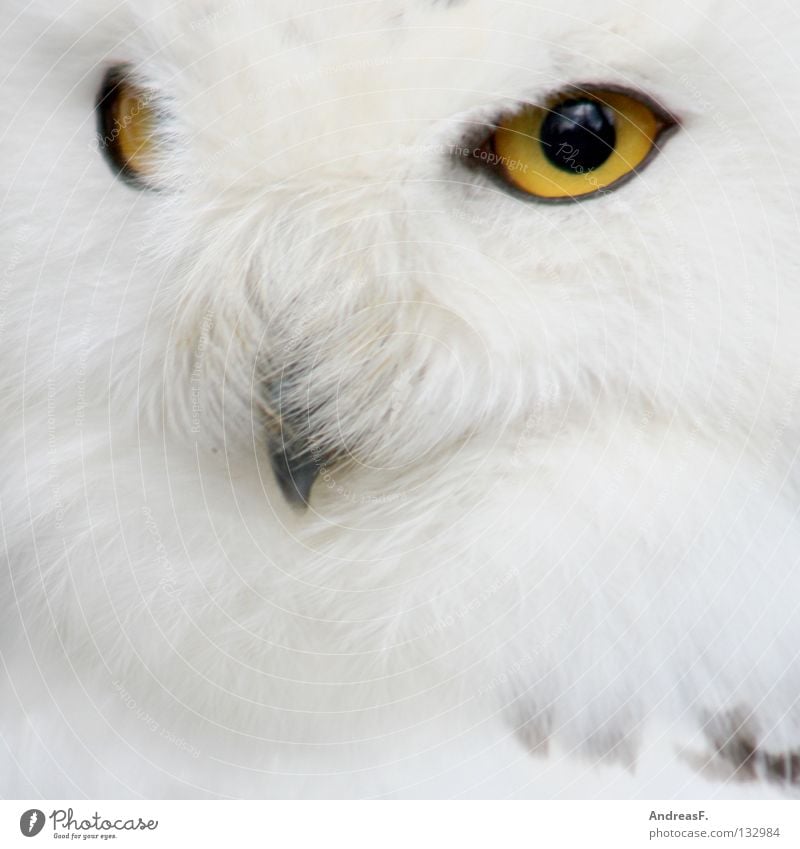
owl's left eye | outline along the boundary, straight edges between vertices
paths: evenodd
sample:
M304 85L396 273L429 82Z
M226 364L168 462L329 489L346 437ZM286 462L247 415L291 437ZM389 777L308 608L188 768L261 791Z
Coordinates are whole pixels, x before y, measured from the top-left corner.
M658 106L639 96L616 90L590 89L574 89L551 98L544 106L529 106L500 122L487 143L491 150L489 160L507 183L531 196L544 200L565 200L582 198L615 188L627 179L639 172L657 151L666 131L676 126L676 121Z
M156 116L153 94L134 82L124 66L116 66L107 72L98 94L96 103L98 143L113 170L127 182L139 188L147 187L152 170Z

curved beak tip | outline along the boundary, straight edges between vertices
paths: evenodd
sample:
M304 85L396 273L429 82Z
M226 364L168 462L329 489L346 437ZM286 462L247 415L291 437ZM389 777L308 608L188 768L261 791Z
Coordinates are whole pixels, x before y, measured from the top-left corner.
M307 452L297 455L290 452L285 444L281 444L274 449L270 455L272 470L284 498L293 506L303 509L307 508L309 502L311 491L320 471L320 465L313 455Z

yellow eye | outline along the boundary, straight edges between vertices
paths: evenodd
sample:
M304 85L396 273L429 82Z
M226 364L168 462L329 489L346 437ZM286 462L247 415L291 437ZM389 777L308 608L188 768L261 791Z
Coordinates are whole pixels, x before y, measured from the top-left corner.
M655 153L659 139L664 131L675 126L676 121L658 107L630 94L617 91L577 89L557 96L542 107L528 106L499 124L491 139L493 160L508 183L530 195L549 200L580 198L613 188L639 171Z
M116 66L107 73L97 98L98 134L98 143L113 169L129 182L142 186L151 166L154 146L153 137L155 126L155 110L152 104L152 93L131 82L124 68Z

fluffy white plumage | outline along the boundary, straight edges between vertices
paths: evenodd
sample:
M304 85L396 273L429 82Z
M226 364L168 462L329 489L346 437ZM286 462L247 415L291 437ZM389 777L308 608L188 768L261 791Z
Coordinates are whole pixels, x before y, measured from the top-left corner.
M2 209L0 523L6 558L1 585L0 792L5 796L770 796L792 791L781 777L800 769L800 538L797 464L800 325L798 16L784 3L663 2L432 2L131 2L7 0L0 15ZM500 115L573 84L617 85L645 93L677 115L681 125L649 167L617 192L579 204L545 205L521 201L451 154ZM157 192L136 192L113 177L97 146L93 104L105 70L127 62L167 105ZM285 408L337 461L326 468L302 514L285 503L272 477L266 436L280 378Z

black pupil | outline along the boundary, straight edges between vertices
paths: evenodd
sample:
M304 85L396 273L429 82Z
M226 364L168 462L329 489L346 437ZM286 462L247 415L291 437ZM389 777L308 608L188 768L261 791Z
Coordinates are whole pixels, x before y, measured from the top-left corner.
M554 165L562 170L580 173L597 168L609 158L616 144L616 133L612 111L601 103L587 98L577 98L564 101L550 111L542 123L540 141L546 157Z

